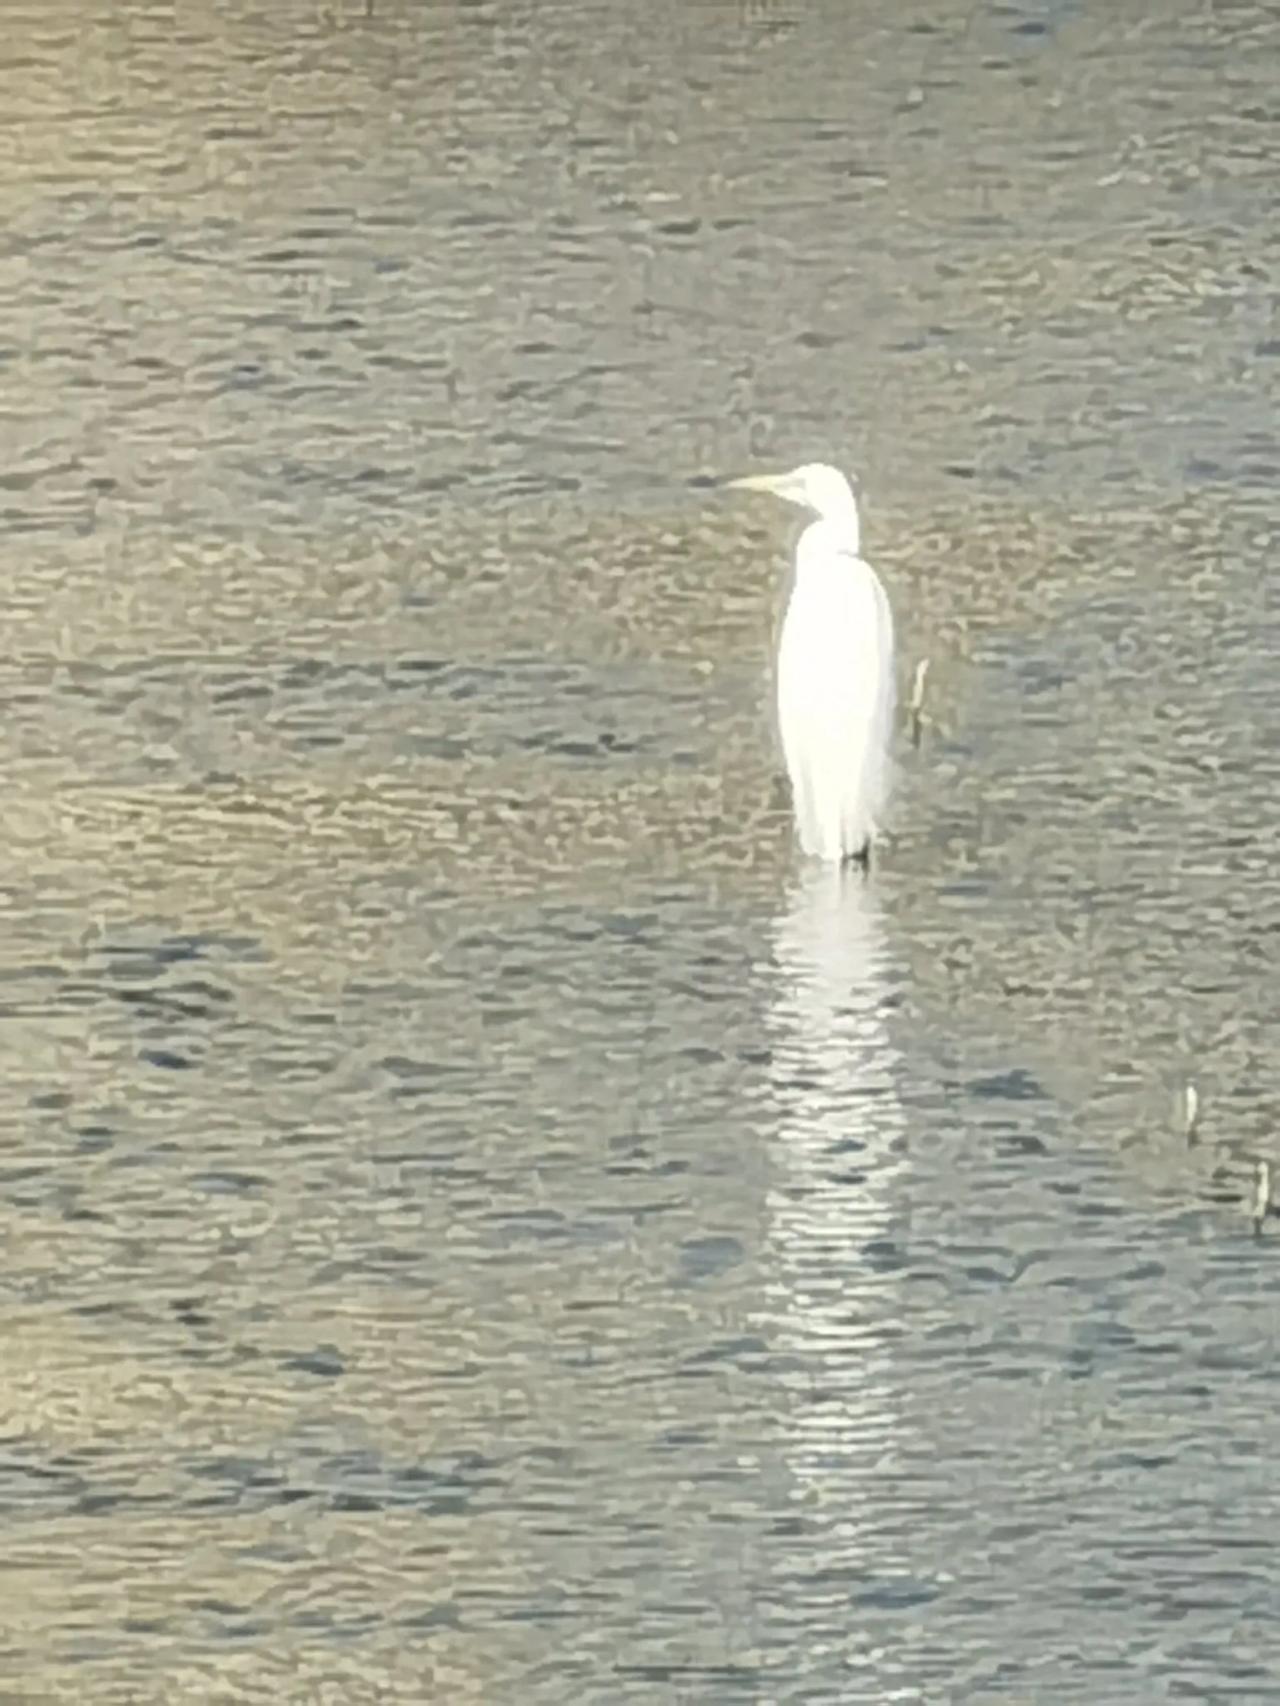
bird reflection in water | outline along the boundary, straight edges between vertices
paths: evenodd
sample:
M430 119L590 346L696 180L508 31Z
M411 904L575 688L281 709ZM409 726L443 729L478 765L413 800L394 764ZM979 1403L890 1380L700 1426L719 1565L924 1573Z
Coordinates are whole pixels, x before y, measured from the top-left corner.
M889 961L875 889L855 870L813 866L801 874L773 928L770 1085L777 1126L773 1181L767 1200L767 1243L773 1255L769 1298L772 1340L795 1400L788 1429L791 1467L808 1496L841 1503L837 1532L861 1529L855 1507L869 1488L867 1469L891 1447L894 1425L887 1365L897 1309L891 1229L895 1180L905 1166L905 1116L898 1090L902 1067L887 1026Z

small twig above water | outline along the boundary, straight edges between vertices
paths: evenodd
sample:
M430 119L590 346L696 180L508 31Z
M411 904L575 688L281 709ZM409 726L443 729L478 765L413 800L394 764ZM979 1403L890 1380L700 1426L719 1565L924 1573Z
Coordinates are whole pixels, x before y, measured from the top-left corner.
M1271 1164L1263 1158L1255 1163L1254 1182L1254 1192L1251 1213L1255 1238L1261 1238L1264 1223L1272 1208Z
M1182 1106L1185 1136L1189 1147L1195 1143L1198 1133L1199 1099L1195 1083L1188 1081L1184 1088Z
M930 661L927 657L920 660L916 665L908 707L913 748L919 749L921 742L924 719L924 708L925 688Z

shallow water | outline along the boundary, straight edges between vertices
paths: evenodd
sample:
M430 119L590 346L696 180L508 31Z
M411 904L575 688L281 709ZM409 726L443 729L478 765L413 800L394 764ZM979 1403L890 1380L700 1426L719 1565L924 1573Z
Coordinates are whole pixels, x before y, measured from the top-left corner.
M19 1701L1151 1701L1280 1699L1274 1649L1277 1233L1254 1241L1244 1201L1254 1158L1276 1154L1280 601L1276 598L1276 14L1263 4L1116 9L1091 0L964 7L593 3L155 7L62 2L9 8L0 256L6 824L0 1192L5 1248L0 1699ZM898 610L904 669L930 657L930 722L919 753L903 739L892 840L866 886L799 865L768 743L767 659L788 520L714 486L726 474L813 456L860 471L867 545ZM1203 1109L1189 1146L1176 1107L1191 1077Z

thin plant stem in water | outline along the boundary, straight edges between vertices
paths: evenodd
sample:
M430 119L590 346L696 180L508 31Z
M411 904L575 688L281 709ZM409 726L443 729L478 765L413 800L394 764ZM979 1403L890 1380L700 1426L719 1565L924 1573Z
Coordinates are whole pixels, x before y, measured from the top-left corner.
M1269 1161L1261 1159L1255 1163L1254 1180L1254 1191L1251 1215L1254 1237L1261 1238L1264 1223L1272 1208L1271 1185L1271 1169Z
M1188 1146L1194 1145L1198 1134L1199 1098L1195 1083L1188 1081L1184 1088L1182 1107L1185 1135Z
M927 657L922 659L916 664L908 707L910 722L912 744L915 749L920 747L924 722L924 702L926 681L931 661Z

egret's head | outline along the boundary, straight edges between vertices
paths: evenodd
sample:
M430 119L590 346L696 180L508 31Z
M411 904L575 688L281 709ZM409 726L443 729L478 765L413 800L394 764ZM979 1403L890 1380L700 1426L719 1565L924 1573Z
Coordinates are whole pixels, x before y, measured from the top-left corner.
M731 480L727 483L734 488L767 492L796 504L827 520L843 520L857 517L856 502L849 482L839 470L827 464L809 463L800 466L785 474L769 475L751 475Z

